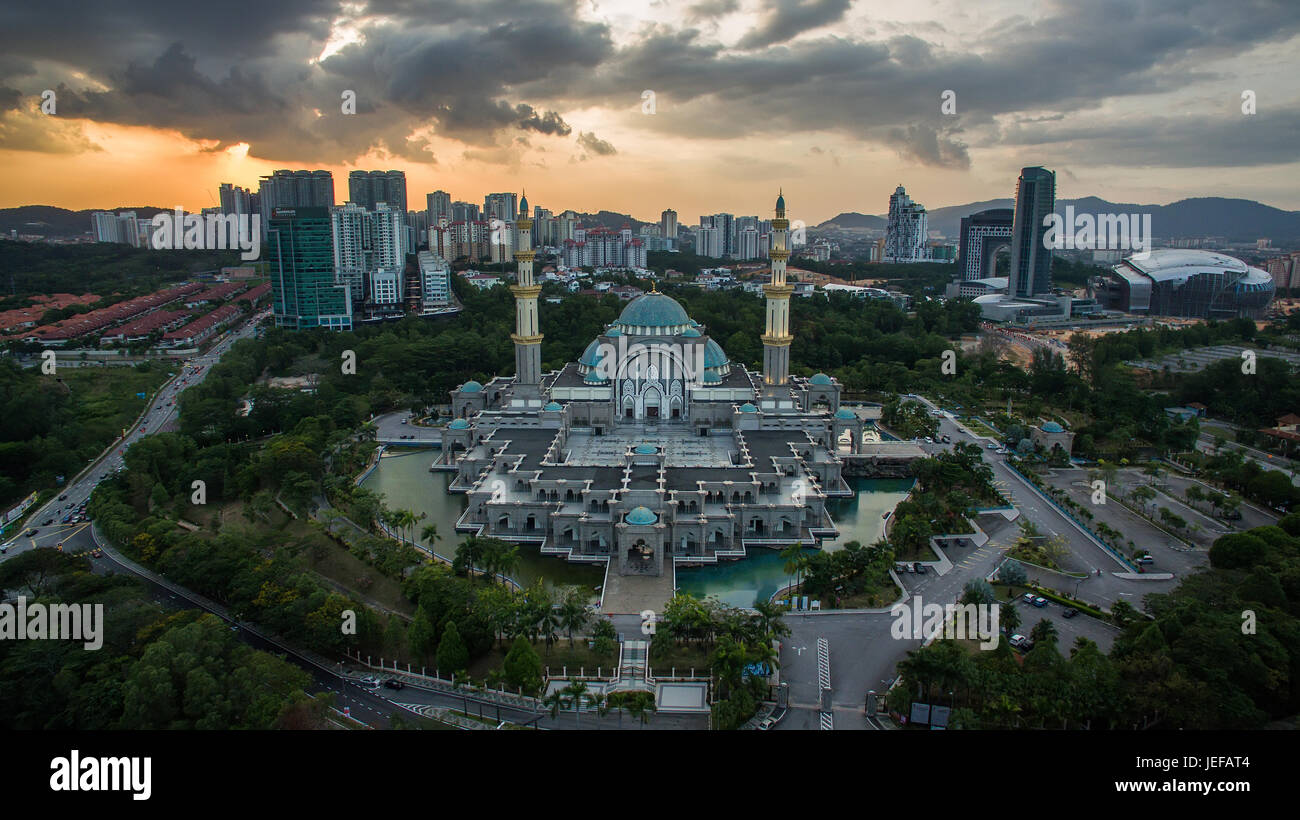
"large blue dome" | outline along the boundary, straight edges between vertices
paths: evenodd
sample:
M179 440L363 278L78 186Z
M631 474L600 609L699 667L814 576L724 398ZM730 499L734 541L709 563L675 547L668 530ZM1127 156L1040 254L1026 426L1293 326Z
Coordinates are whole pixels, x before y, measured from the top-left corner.
M1050 421L1042 425L1042 431L1045 433L1060 433L1064 432L1063 426L1054 421Z
M471 380L463 384L460 388L462 392L478 392L483 389L483 385L475 380Z
M630 327L668 327L688 325L691 321L684 308L675 300L663 294L651 292L633 299L623 311L618 320L619 325Z
M817 373L809 379L810 383L814 385L825 386L832 385L832 379L827 374L821 373Z

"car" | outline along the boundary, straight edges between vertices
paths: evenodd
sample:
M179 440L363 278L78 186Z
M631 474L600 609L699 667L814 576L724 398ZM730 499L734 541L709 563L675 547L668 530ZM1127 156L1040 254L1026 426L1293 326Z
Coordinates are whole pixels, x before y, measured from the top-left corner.
M1072 618L1078 614L1078 610L1072 607L1066 609L1062 614L1064 618Z
M1031 593L1026 593L1021 596L1021 600L1025 603L1032 604L1034 601L1035 596Z
M1137 559L1137 563L1141 565L1149 565L1154 563L1154 559L1150 554L1145 554Z
M57 500L62 501L66 500L68 496L66 495L68 494L63 494L59 496Z
M401 680L394 678L390 678L385 680L383 685L387 688L397 690L403 689L405 685Z
M90 552L91 558L101 558L103 554L102 549L97 547Z
M1009 643L1013 647L1023 651L1027 651L1033 647L1033 643L1032 639L1020 634L1013 634L1010 639Z
M376 689L381 686L381 682L379 678L372 676L368 676L361 678L357 684L363 688L372 689Z
M926 567L924 563L918 562L914 562L914 571L918 574L926 574Z
M42 526L46 526L50 525L54 522L54 518L49 518L42 522Z
M73 519L73 514L69 513L61 518L61 523L65 524L70 523Z
M756 728L759 730L771 730L778 722L776 718L772 716L770 716L763 719Z
M31 528L24 533L25 536L30 537L37 535L39 533L39 529L35 528Z
M1041 608L1047 606L1047 600L1042 597L1035 597L1032 603L1036 607Z
M996 450L998 447L998 445L994 443L990 443L987 445L987 449L992 450Z

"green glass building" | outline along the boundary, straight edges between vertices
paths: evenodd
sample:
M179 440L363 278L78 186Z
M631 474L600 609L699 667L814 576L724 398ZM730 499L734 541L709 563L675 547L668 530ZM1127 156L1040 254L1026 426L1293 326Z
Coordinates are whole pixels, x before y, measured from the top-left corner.
M293 329L323 327L333 330L350 330L352 326L351 302L348 285L336 283L329 208L322 207L273 208L268 228L268 249L271 266L275 326Z

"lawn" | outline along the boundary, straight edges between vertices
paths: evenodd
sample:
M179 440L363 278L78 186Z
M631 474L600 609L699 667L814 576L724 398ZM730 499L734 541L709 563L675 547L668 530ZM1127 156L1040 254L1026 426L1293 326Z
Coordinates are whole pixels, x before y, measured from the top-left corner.
M574 644L571 648L567 637L562 636L548 650L544 641L533 642L533 649L541 660L544 670L548 668L551 676L560 677L567 666L568 674L575 675L582 674L595 675L599 666L601 674L612 675L617 671L617 650L603 657L587 647L587 638L575 635ZM512 643L508 641L504 646L497 645L486 654L470 662L469 674L472 679L482 681L490 671L502 671L505 657Z
M689 674L691 669L695 669L697 674L704 674L711 666L709 658L712 652L696 644L678 645L670 641L666 648L658 649L652 647L649 659L649 666L660 675L668 675L675 668L678 674Z

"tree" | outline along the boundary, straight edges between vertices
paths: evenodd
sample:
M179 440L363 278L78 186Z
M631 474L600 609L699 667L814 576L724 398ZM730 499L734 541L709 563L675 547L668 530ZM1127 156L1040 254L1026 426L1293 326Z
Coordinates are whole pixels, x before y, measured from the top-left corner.
M540 689L542 682L542 661L530 644L523 636L516 638L505 658L503 668L506 682L512 687L530 695L534 694Z
M440 538L436 524L431 523L424 526L421 532L421 540L427 543L433 552L436 548L436 543Z
M1031 631L1030 637L1036 644L1047 643L1054 645L1058 642L1059 633L1053 621L1048 618L1043 618L1036 624Z
M571 707L575 713L575 723L580 725L580 711L584 700L589 700L589 686L586 682L573 678L569 678L569 684L562 691Z
M449 621L445 627L437 651L437 663L440 673L445 672L456 674L466 671L469 661L469 654L461 637L454 621Z
M1008 559L1001 569L999 575L1000 580L1005 583L1012 586L1024 586L1027 581L1027 574L1023 565L1014 559Z
M780 557L784 560L783 571L788 575L796 575L796 587L800 583L802 574L808 563L808 558L804 555L801 542L795 542L780 552Z
M574 644L573 634L574 630L581 630L589 620L590 614L587 608L584 594L578 587L571 587L565 591L560 607L559 618L560 624L566 631L571 648Z

